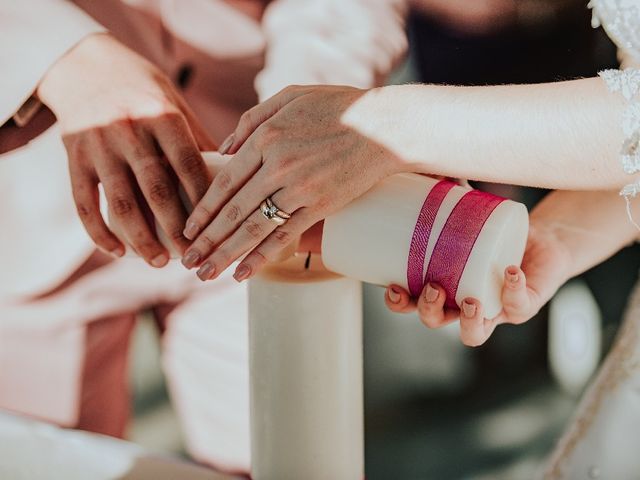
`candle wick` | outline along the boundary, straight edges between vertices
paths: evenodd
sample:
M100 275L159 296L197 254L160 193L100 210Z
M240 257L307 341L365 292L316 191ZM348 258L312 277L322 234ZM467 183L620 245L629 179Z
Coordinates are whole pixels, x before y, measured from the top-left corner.
M307 270L310 268L311 256L311 252L309 251L304 265Z

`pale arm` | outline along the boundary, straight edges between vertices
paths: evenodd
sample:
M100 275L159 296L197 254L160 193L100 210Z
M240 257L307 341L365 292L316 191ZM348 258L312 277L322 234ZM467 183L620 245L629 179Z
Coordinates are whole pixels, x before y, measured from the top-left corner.
M393 152L401 161L403 170L445 175L494 182L567 189L619 189L633 180L623 170L617 158L623 141L622 122L624 103L623 98L608 91L602 78L580 80L537 85L481 87L456 87L421 85L392 86L369 91L350 106L346 107L343 122L371 140Z

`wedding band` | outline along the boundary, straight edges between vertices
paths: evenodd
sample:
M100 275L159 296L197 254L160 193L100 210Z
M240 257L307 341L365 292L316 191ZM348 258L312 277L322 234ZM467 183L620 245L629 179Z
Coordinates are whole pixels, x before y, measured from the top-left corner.
M290 214L279 209L273 202L269 196L268 198L263 201L260 206L260 210L262 214L266 219L270 220L280 226L284 224L291 216Z

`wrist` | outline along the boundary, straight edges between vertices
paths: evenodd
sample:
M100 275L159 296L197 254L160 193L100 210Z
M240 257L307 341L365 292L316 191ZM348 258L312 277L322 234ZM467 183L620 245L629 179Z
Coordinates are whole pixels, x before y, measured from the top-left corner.
M78 81L82 81L86 78L87 66L98 57L104 59L104 52L105 46L117 41L107 32L96 32L85 37L70 49L49 68L37 86L36 95L40 101L56 113L65 98L73 94L74 85Z

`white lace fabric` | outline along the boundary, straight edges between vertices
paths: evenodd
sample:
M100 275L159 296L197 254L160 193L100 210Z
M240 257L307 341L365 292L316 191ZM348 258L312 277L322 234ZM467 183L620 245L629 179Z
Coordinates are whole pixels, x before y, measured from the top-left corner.
M610 91L621 95L627 101L622 118L622 128L624 136L624 140L620 150L619 157L624 172L631 175L640 172L640 70L635 68L626 68L622 70L609 69L599 73ZM593 11L592 27L596 28L602 26L610 38L615 42L623 57L629 59L636 64L640 64L640 0L591 0L588 5ZM636 227L640 227L633 219L630 212L630 199L640 194L640 180L625 186L619 193L626 199L629 217Z

